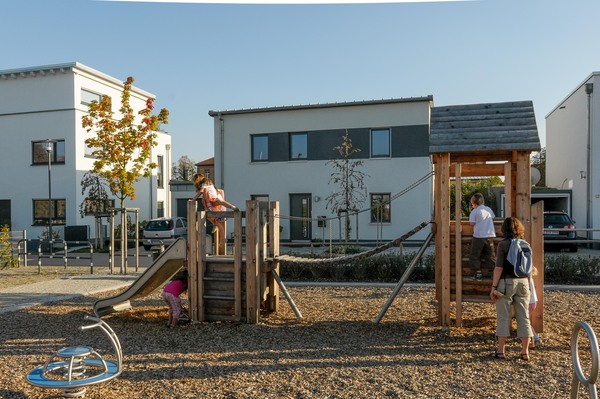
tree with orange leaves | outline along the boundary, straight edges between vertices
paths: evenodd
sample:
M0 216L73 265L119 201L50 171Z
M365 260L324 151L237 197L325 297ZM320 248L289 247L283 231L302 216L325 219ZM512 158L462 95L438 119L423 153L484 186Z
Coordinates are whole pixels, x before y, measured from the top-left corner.
M111 108L111 98L103 95L100 102L92 101L90 105L88 115L82 116L82 125L88 133L95 134L85 140L86 145L90 148L95 159L91 172L106 180L112 193L120 200L120 207L124 207L125 198L135 199L136 193L134 184L142 177L151 177L152 169L157 167L156 163L149 162L152 148L157 145L157 132L161 124L168 124L169 110L162 108L158 115L152 115L154 99L148 97L144 108L138 112L139 118L134 112L130 104L131 91L134 78L128 77L123 84L119 113L120 119L116 118Z

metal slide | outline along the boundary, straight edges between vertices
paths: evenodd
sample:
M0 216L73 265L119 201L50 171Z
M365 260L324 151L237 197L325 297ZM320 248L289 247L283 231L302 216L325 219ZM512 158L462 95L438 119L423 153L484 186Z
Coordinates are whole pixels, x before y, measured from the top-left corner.
M136 281L123 292L111 297L98 300L94 303L93 310L94 314L98 317L114 312L131 308L130 300L148 295L160 287L177 273L182 267L186 266L186 257L187 247L185 238L178 238L175 242L168 247Z

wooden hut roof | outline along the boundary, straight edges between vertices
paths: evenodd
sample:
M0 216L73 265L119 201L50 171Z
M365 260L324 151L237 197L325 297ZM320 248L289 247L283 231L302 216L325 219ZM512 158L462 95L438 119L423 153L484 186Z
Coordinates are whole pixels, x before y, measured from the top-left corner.
M537 151L541 149L532 101L520 101L518 102L488 103L464 105L434 107L431 114L430 147L430 153L480 153L491 152L500 153L517 150L522 151Z

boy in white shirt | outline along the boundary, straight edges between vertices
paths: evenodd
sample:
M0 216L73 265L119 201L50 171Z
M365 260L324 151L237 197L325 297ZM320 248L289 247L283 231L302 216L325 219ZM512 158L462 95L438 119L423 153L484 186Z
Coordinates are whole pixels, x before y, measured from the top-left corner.
M488 207L484 205L484 199L483 195L479 193L475 193L471 198L471 203L473 208L468 219L473 227L473 233L469 263L475 280L481 280L483 276L482 269L484 265L488 270L492 270L495 266L496 259L493 238L496 237L493 220L495 216L493 211Z

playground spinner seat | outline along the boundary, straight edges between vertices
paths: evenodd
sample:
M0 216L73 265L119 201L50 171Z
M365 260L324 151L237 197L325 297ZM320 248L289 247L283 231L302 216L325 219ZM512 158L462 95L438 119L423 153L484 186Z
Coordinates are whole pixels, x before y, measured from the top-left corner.
M44 365L31 370L26 378L30 384L42 388L63 390L63 397L69 398L74 397L84 397L87 386L108 381L120 375L122 371L122 350L118 338L110 326L102 320L96 317L86 316L85 319L94 323L78 327L82 331L94 328L100 328L108 337L116 356L116 361L106 360L95 350L89 346L75 346L62 348L48 358Z

